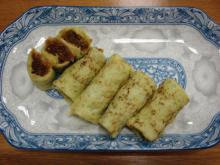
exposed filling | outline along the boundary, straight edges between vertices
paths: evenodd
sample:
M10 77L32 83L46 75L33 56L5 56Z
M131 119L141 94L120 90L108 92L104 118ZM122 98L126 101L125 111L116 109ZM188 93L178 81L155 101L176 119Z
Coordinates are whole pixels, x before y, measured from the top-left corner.
M59 40L55 38L53 39L48 39L46 42L46 51L47 51L52 54L58 56L58 60L60 64L61 63L68 61L74 61L74 57L70 51L67 47L66 45L65 45Z
M32 66L31 64L32 69L32 73L37 75L42 76L46 75L49 71L50 65L48 61L43 61L41 57L40 53L36 52L37 51L32 51Z
M70 30L66 31L66 32L62 34L62 38L68 42L72 43L73 44L77 47L81 48L81 50L87 50L89 46L89 44L79 35L72 30Z

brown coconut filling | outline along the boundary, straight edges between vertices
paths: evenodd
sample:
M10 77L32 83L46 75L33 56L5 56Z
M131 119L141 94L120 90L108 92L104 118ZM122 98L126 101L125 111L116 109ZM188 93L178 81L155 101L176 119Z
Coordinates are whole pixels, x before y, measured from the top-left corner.
M46 51L54 55L55 57L57 54L58 58L59 63L62 63L68 61L74 61L74 57L73 55L65 44L61 41L58 39L54 38L52 39L48 39L46 42Z
M32 51L32 66L31 64L32 70L32 74L37 74L35 75L43 76L47 74L49 72L50 66L49 62L45 60L45 61L42 60L41 55L41 54L35 51Z
M84 38L79 35L72 30L70 30L66 31L65 33L63 33L61 37L68 42L73 44L77 47L82 49L80 50L87 50L89 48L89 44L84 40Z

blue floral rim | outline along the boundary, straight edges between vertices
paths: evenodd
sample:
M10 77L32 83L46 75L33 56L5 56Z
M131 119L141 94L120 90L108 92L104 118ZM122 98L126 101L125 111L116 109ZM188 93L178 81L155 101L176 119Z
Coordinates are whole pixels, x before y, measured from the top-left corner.
M215 23L202 11L196 8L182 7L142 7L136 8L132 7L126 8L128 7L97 7L47 6L45 7L36 7L31 9L26 12L4 30L0 36L0 61L1 79L3 73L4 65L11 48L26 37L30 31L39 26L46 25L69 24L152 24L156 24L165 25L169 24L182 25L188 25L196 29L209 41L219 48L220 48L220 26ZM195 134L173 134L165 135L153 143L148 142L132 134L126 135L121 135L116 139L112 139L106 135L99 135L59 134L41 134L31 133L24 130L17 121L15 117L9 112L3 102L1 96L0 109L0 130L10 144L18 148L32 149L57 150L71 150L76 151L80 150L87 151L92 150L127 151L131 151L135 150L140 151L173 150L195 149L211 147L220 141L220 113L217 113L208 127L202 132ZM2 97L2 82L1 84L0 94Z

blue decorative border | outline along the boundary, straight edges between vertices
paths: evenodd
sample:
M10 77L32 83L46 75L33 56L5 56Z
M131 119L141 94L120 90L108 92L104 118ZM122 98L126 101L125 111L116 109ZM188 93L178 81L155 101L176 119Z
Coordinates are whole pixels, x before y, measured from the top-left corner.
M48 6L46 7L38 7L30 9L4 30L0 36L0 69L1 73L0 78L2 78L4 65L11 48L26 37L30 31L39 26L45 25L68 24L142 24L156 24L165 25L169 24L188 25L196 29L208 40L213 43L216 47L220 48L220 26L215 23L202 11L196 8L182 7L142 7L138 8L98 7L80 7ZM10 144L18 148L33 149L58 150L110 150L114 151L123 150L127 151L138 150L144 151L167 150L171 150L194 149L211 147L220 141L220 113L216 114L209 126L201 133L195 134L179 135L181 134L173 135L174 134L165 135L153 143L148 142L134 135L121 135L116 139L112 139L106 135L54 134L42 134L30 133L24 130L19 124L16 119L6 108L1 97L0 108L0 129ZM1 83L0 94L2 94L2 85Z
M183 67L179 62L173 59L169 58L139 58L133 57L135 58L125 58L128 62L128 63L132 65L134 69L141 70L146 73L153 78L157 85L158 85L164 80L169 78L171 79L175 79L184 89L186 86L186 82L187 80L184 68Z

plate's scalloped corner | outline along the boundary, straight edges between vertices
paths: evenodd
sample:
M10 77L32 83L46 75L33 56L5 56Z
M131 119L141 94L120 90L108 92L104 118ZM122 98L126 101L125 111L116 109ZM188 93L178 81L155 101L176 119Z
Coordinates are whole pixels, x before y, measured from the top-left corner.
M198 11L206 15L209 20L210 20L217 25L220 26L219 22L218 24L217 21L213 19L213 18L209 16L208 12L203 9L199 7L196 7L190 6L185 8L190 8L194 10Z

